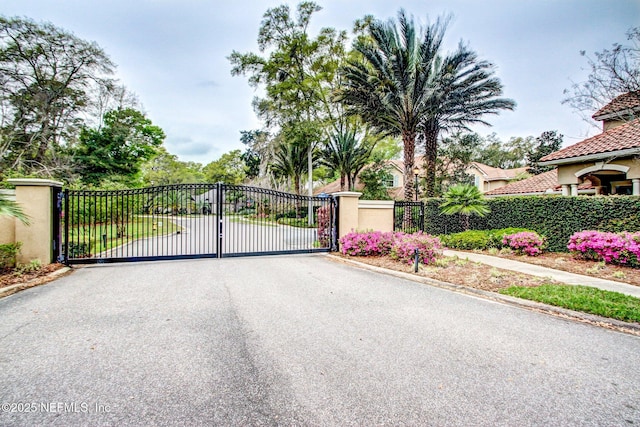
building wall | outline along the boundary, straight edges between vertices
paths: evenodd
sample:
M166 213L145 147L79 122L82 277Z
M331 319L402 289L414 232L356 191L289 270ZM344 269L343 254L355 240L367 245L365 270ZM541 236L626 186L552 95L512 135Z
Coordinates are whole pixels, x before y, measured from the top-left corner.
M581 163L562 165L558 165L558 183L562 185L573 184L577 184L580 182L578 177L575 176L575 173L587 167L595 166L597 162L586 162ZM625 159L617 159L607 164L611 164L629 167L627 174L627 179L640 178L640 162L631 158ZM602 170L606 170L606 167Z

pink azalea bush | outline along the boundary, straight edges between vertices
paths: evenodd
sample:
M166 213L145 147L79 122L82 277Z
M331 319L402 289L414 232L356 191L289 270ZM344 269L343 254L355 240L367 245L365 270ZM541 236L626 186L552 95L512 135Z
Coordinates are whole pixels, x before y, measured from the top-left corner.
M640 233L630 233L626 232L620 233L601 232L592 230L587 230L575 233L571 236L567 247L574 256L584 259L623 265L628 265L636 268L640 268Z
M415 249L419 249L420 259L424 264L431 263L438 256L442 254L442 246L438 238L421 232L411 234L407 234L400 232L384 232L377 231L373 232L351 232L339 239L341 253L346 255L355 256L381 256L390 255L392 258L409 262L413 262Z
M401 260L410 263L414 262L415 251L417 248L419 255L419 261L426 265L432 263L437 257L442 255L442 244L438 238L418 231L412 234L406 234L395 240L391 248L390 256L394 259Z
M375 255L380 256L390 254L392 243L400 236L404 233L384 232L376 231L374 232L352 232L345 235L339 240L341 252L346 255L357 256L364 256Z
M529 256L536 256L542 253L546 242L544 238L534 232L520 232L515 234L505 235L502 240L503 245L510 248L519 254L525 254Z

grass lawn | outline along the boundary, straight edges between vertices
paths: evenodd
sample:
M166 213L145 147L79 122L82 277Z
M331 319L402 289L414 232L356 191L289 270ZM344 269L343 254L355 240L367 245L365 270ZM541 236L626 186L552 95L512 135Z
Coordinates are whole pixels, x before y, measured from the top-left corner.
M135 216L133 220L122 224L108 223L110 224L92 224L88 226L74 227L70 228L69 243L72 245L85 245L84 250L77 248L81 252L88 250L90 254L94 255L137 239L146 238L153 236L160 236L173 233L183 229L166 217ZM123 229L123 233L118 238L118 228Z
M640 323L640 299L619 293L585 286L563 285L543 285L535 287L521 287L515 286L500 290L499 293L536 301L573 310L589 313L625 321Z

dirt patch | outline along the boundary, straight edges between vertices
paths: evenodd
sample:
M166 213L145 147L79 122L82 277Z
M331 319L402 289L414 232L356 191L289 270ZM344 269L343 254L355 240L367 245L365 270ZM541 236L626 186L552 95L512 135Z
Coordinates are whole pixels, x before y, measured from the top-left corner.
M66 267L65 265L55 263L40 267L38 270L24 273L18 273L12 270L0 272L0 292L5 296L17 291L46 283L60 277L60 275L51 274ZM16 285L20 285L12 289L12 292L1 292L6 288L15 286Z
M447 257L439 258L433 265L420 265L418 273L414 273L414 266L403 262L396 261L388 257L371 256L367 257L354 257L342 255L337 256L392 270L400 271L454 284L482 290L495 292L511 286L521 286L534 287L545 283L550 284L561 284L547 278L543 278L497 268L483 264L455 257Z

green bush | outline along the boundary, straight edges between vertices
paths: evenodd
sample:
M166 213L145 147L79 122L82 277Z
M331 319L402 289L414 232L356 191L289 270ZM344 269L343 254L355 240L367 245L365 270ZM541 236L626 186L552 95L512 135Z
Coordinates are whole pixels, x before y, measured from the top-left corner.
M640 225L628 219L639 216L640 206L640 197L636 196L571 197L555 196L519 196L494 198L488 200L491 211L486 217L472 217L470 222L471 230L501 229L511 227L526 228L546 237L549 251L566 252L569 238L573 233L585 230L602 230L609 227L617 227L616 231L638 231L633 229ZM450 234L463 231L462 222L458 215L447 216L440 214L439 209L442 199L433 198L426 201L424 232L434 235Z
M474 250L486 250L492 248L499 249L503 247L502 240L505 235L513 234L530 230L522 228L514 228L510 228L491 230L472 230L456 233L449 235L443 235L439 236L441 241L445 246L453 249Z
M20 242L5 244L0 245L0 271L14 267L16 263L16 257L20 250L22 243Z

